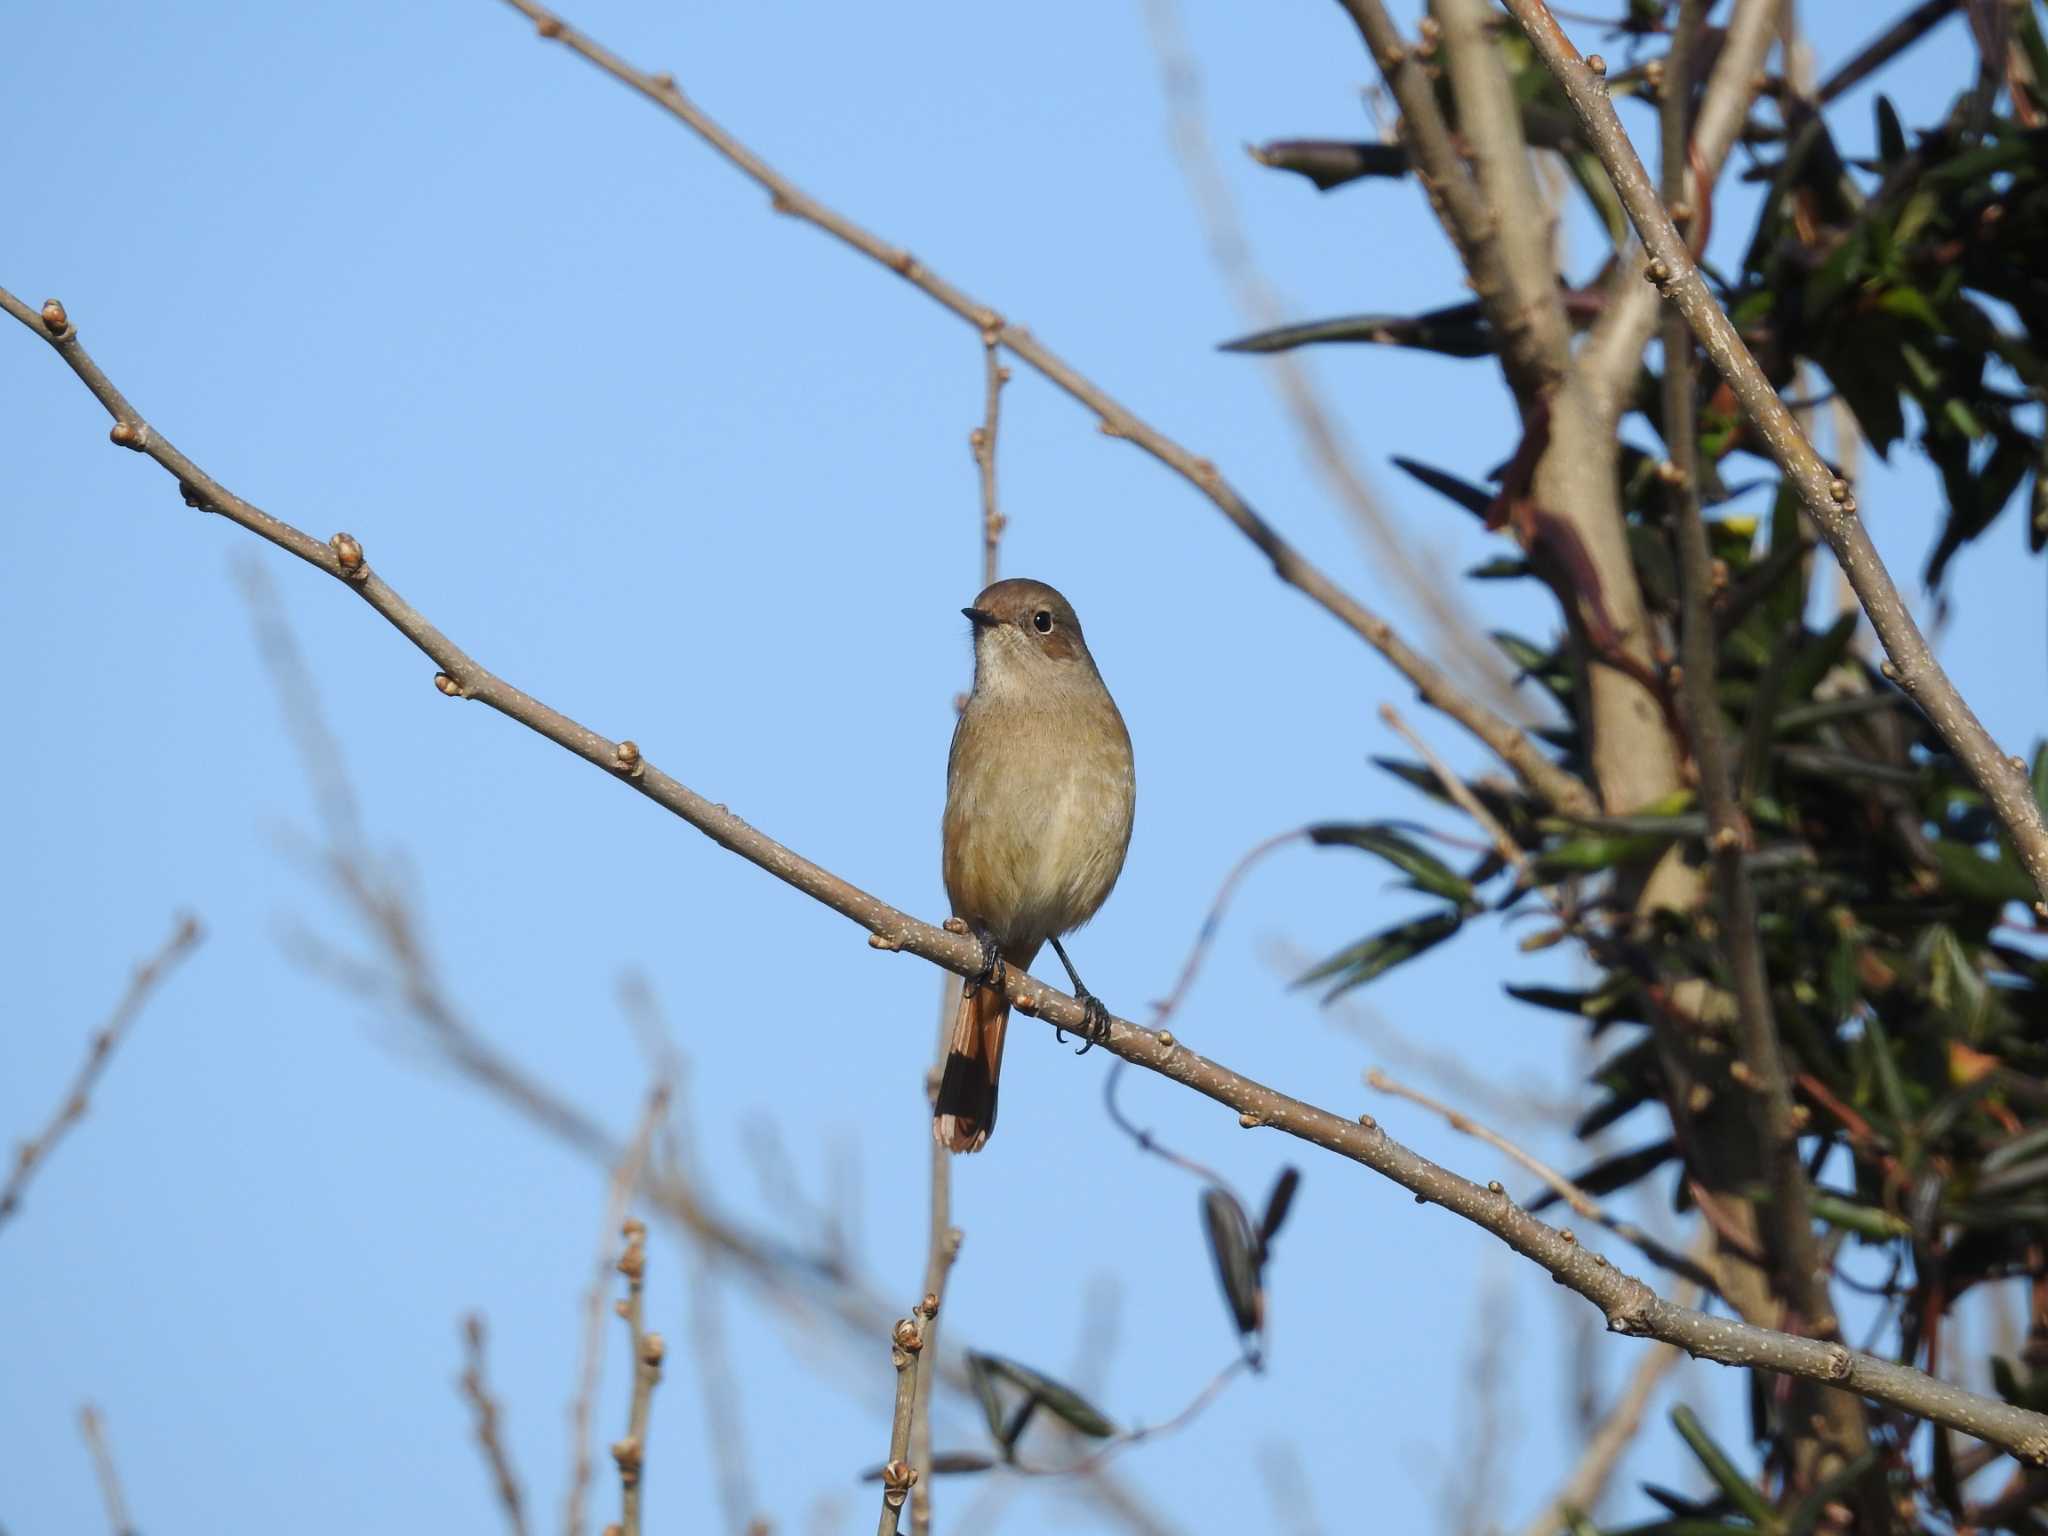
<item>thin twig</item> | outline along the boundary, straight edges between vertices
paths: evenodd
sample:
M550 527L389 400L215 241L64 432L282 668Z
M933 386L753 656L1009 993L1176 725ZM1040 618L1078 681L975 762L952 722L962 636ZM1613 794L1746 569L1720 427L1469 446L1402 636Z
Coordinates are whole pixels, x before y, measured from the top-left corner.
M1377 650L1414 684L1425 701L1459 721L1507 762L1544 801L1566 815L1597 814L1596 798L1584 783L1553 760L1532 737L1461 691L1440 669L1395 634L1390 624L1350 596L1279 534L1224 477L1213 462L1197 455L1143 420L1026 330L940 277L911 254L806 194L701 110L670 77L638 69L532 0L505 0L532 20L543 38L555 40L669 112L767 192L776 211L804 220L889 269L982 333L995 332L1005 348L1097 416L1103 434L1129 441L1189 481L1266 555L1279 579L1301 591ZM24 305L16 316L39 327ZM332 571L331 563L307 556Z
M883 1491L877 1536L896 1536L903 1507L913 1486L921 1480L919 1472L908 1462L910 1439L919 1375L917 1357L923 1349L922 1307L893 1325L890 1358L896 1376L888 1460L882 1470Z
M1431 1163L1378 1130L1290 1097L1124 1020L1112 1018L1102 1043L1111 1052L1235 1109L1244 1127L1270 1127L1355 1161L1486 1229L1601 1309L1611 1329L1668 1340L1702 1356L1830 1383L2005 1446L2023 1457L2048 1464L2048 1416L1963 1390L1918 1371L1837 1345L1716 1318L1661 1300L1645 1283L1597 1258L1504 1198ZM438 686L449 695L477 699L605 770L722 845L869 930L874 948L912 953L965 977L980 971L981 947L971 936L920 922L800 855L646 762L636 744L608 740L496 677L455 646L369 568L358 540L338 534L330 547L234 496L153 432L84 352L59 307L47 322L0 289L0 306L38 329L116 418L115 439L177 473L190 501L218 512L343 581L443 668ZM1078 1000L1012 968L1003 983L1014 1009L1065 1031L1081 1030L1088 1016ZM555 1101L544 1093L528 1107L541 1114ZM566 1134L587 1132L588 1121L558 1127Z
M565 1528L569 1536L582 1536L588 1490L591 1480L590 1427L603 1367L603 1316L613 1263L613 1234L619 1232L647 1161L656 1129L665 1115L671 1091L669 1083L661 1082L651 1092L634 1134L617 1161L610 1182L595 1273L585 1297L579 1387L571 1406L572 1471L565 1509Z
M1413 748L1429 768L1452 801L1486 833L1494 848L1515 871L1520 885L1533 890L1540 888L1525 852L1464 782L1421 737L1410 728L1391 704L1383 703L1379 709L1380 718Z
M1614 1215L1607 1207L1559 1172L1502 1135L1452 1107L1394 1079L1376 1067L1366 1074L1366 1083L1378 1091L1406 1099L1443 1117L1450 1128L1491 1145L1541 1180L1578 1215L1601 1226L1633 1245L1654 1263L1694 1285L1714 1290L1712 1279L1700 1264L1665 1244L1634 1223ZM1488 1186L1499 1193L1498 1183Z
M2025 760L2003 753L1936 658L1861 521L1852 488L1819 457L1709 288L1621 124L1600 77L1589 68L1541 0L1503 0L1573 107L1650 256L1647 272L1660 294L1682 314L1714 367L1730 386L1762 443L1835 553L1890 659L1882 670L1917 703L1987 799L2040 896L2036 910L2048 916L2048 824L2032 794Z
M0 1227L14 1214L32 1177L62 1138L87 1113L91 1091L154 990L200 941L204 934L196 918L181 915L169 939L152 956L136 968L123 995L105 1022L91 1037L88 1052L72 1084L43 1130L32 1139L19 1144L5 1187L0 1189Z
M95 1405L88 1403L80 1408L81 1432L93 1461L112 1536L137 1536L129 1516L122 1488L99 1411Z
M474 1414L476 1436L508 1526L515 1536L524 1536L527 1530L522 1493L500 1433L500 1408L490 1391L485 1372L486 1354L486 1321L480 1313L471 1313L464 1319L465 1367L459 1385Z
M627 1282L627 1295L614 1306L627 1325L634 1371L627 1434L610 1448L621 1481L621 1536L640 1536L648 1425L653 1391L661 1378L665 1344L662 1336L644 1328L644 1284L647 1260L645 1223L629 1218L620 1228L626 1245L615 1267Z
M963 1240L963 1232L951 1222L951 1152L927 1136L929 1143L929 1208L923 1299L918 1310L923 1319L923 1347L917 1352L910 1462L916 1473L910 1499L912 1536L928 1536L931 1521L932 1397L937 1375L939 1316L950 1272ZM935 1104L962 984L957 977L941 975L937 1054L925 1084L928 1104Z
M984 588L998 579L1001 537L1008 523L999 506L996 458L1001 390L1010 378L1010 371L1000 362L1001 335L992 329L983 331L985 386L984 412L981 424L970 433L970 447L979 472Z

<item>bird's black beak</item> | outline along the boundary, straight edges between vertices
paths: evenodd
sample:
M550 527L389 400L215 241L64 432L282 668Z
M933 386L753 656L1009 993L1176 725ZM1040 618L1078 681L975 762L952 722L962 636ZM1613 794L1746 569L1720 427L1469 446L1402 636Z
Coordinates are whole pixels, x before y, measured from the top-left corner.
M961 610L977 631L995 625L998 621L995 615L984 609L969 606Z

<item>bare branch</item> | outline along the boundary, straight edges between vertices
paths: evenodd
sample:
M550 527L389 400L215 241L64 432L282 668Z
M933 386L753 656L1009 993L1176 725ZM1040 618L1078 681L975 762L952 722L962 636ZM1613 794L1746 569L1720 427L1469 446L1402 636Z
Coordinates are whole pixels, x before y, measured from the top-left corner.
M135 970L127 988L111 1014L91 1038L87 1055L71 1086L42 1132L19 1145L5 1187L0 1189L0 1227L14 1214L35 1171L44 1163L56 1145L87 1112L92 1089L154 990L200 941L204 934L196 919L182 915L167 942Z
M929 1140L929 1212L923 1299L918 1310L923 1319L923 1347L917 1352L914 1412L909 1460L916 1474L911 1491L911 1529L914 1536L929 1536L931 1517L931 1409L937 1369L939 1315L950 1273L963 1241L963 1232L951 1222L951 1153L933 1138ZM937 1054L925 1080L927 1103L935 1104L950 1036L950 1026L959 1002L961 982L950 974L941 977Z
M895 1374L895 1390L888 1458L881 1471L883 1490L877 1536L896 1536L901 1512L913 1485L920 1480L919 1472L908 1461L911 1431L919 1375L917 1358L924 1346L921 1323L923 1316L921 1307L894 1325L890 1358Z
M87 1403L80 1410L81 1431L93 1460L112 1536L136 1536L136 1531L128 1513L123 1492L99 1411L95 1405Z
M1685 318L1712 364L1729 384L1768 450L1841 564L1891 661L1884 669L1918 704L1985 795L2040 895L2037 910L2048 916L2048 823L2034 800L2024 760L2004 753L1975 715L1929 647L1859 517L1851 488L1817 454L1710 291L1615 113L1601 80L1589 67L1540 0L1503 0L1562 86L1650 254L1647 275Z
M486 1323L481 1313L471 1313L464 1319L465 1368L460 1380L460 1390L471 1406L475 1420L475 1432L507 1524L514 1536L526 1536L527 1529L521 1488L499 1432L500 1410L489 1389L485 1373L486 1347Z
M1051 383L1096 414L1103 434L1130 441L1191 483L1267 556L1279 578L1312 599L1380 653L1414 685L1427 703L1456 719L1505 761L1553 808L1570 815L1596 814L1598 808L1588 787L1554 761L1525 733L1460 690L1440 669L1401 639L1387 622L1344 591L1281 536L1223 476L1211 460L1201 458L1142 419L1025 330L940 277L913 256L803 192L696 106L670 77L639 70L532 0L505 0L534 21L542 37L555 40L639 92L682 122L770 195L775 210L801 219L890 269L981 333L996 333L1002 345ZM46 336L51 335L23 305L0 298L0 305ZM132 417L103 395L103 403L123 421Z
M1001 537L1007 522L999 508L996 456L1001 391L1011 374L1000 362L1000 336L994 331L983 332L985 375L985 399L983 421L970 435L970 444L979 473L983 543L983 586L993 585L998 575Z
M1741 132L1762 79L1762 68L1776 37L1784 0L1737 0L1684 150L1692 170L1685 197L1694 210L1706 211L1727 156ZM1643 279L1648 256L1635 251L1618 264L1609 290L1612 300L1579 353L1578 370L1590 397L1598 402L1611 429L1633 396L1644 350L1657 326L1657 292Z
M1352 1121L1278 1092L1124 1019L1112 1018L1104 1043L1110 1052L1237 1110L1244 1127L1271 1127L1364 1165L1491 1232L1600 1308L1612 1330L1671 1341L1700 1356L1834 1384L2004 1446L2025 1458L2048 1464L2048 1417L1936 1381L1926 1374L1833 1344L1722 1320L1663 1301L1642 1283L1494 1193L1420 1157L1371 1124ZM450 696L476 698L603 769L726 847L870 931L872 948L913 953L964 977L980 971L980 946L970 935L924 924L790 850L645 761L634 742L612 742L494 676L454 645L369 568L359 542L345 534L325 545L225 491L142 421L78 345L75 331L59 312L49 327L1 289L0 305L38 329L116 415L115 441L145 453L178 475L193 502L219 512L345 582L444 669L436 684ZM1015 1010L1077 1032L1088 1020L1078 1000L1012 968L1003 982Z
M627 1295L614 1305L627 1327L634 1371L627 1434L612 1446L612 1455L620 1477L622 1504L620 1536L642 1536L642 1501L649 1417L653 1391L660 1379L665 1346L662 1335L644 1330L644 1283L647 1259L645 1224L630 1218L621 1227L626 1245L615 1267L627 1281Z
M571 1406L572 1472L566 1502L564 1527L569 1536L580 1536L584 1529L585 1507L592 1473L589 1446L590 1428L603 1362L603 1312L612 1267L612 1234L622 1231L625 1215L647 1162L656 1130L667 1112L671 1085L662 1081L651 1091L634 1135L615 1164L611 1178L594 1277L585 1298L579 1388Z

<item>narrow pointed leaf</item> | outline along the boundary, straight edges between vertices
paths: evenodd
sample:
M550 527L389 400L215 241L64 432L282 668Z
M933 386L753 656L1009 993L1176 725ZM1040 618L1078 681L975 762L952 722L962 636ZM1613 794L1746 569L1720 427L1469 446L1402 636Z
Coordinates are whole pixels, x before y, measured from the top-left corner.
M1249 1339L1259 1331L1262 1317L1261 1264L1258 1241L1239 1201L1227 1191L1212 1185L1200 1197L1201 1213L1211 1255L1226 1304L1240 1337Z
M1473 886L1442 862L1382 822L1366 824L1324 824L1308 828L1309 838L1318 846L1351 846L1379 856L1409 876L1421 890L1461 904L1474 898Z
M1013 1360L993 1355L981 1355L981 1359L990 1374L1007 1379L1079 1432L1097 1438L1109 1438L1117 1432L1112 1422L1071 1388Z
M1368 313L1286 325L1219 343L1218 350L1231 353L1260 354L1290 350L1306 345L1329 343L1359 343L1400 346L1464 358L1490 355L1495 349L1493 334L1477 304L1462 304L1415 315Z
M1477 516L1486 518L1495 496L1481 487L1416 460L1396 455L1390 462L1415 479Z
M1262 1256L1267 1253L1274 1238L1286 1219L1300 1181L1300 1171L1291 1164L1282 1169L1269 1196L1258 1233L1259 1245Z
M1294 985L1300 986L1334 977L1340 978L1323 1000L1330 1000L1429 950L1459 930L1463 920L1458 912L1445 912L1401 924L1349 946L1300 977Z
M1733 1505L1759 1527L1768 1530L1775 1527L1776 1515L1771 1503L1755 1485L1742 1474L1708 1434L1695 1413L1682 1404L1671 1412L1672 1421L1709 1476Z

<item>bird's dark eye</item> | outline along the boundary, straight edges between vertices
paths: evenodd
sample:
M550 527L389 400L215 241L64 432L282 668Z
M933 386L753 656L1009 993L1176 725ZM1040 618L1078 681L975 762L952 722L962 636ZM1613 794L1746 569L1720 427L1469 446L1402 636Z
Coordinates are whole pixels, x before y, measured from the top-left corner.
M1050 632L1053 626L1053 619L1051 613L1047 610L1038 610L1033 617L1033 624L1036 630L1042 634Z

